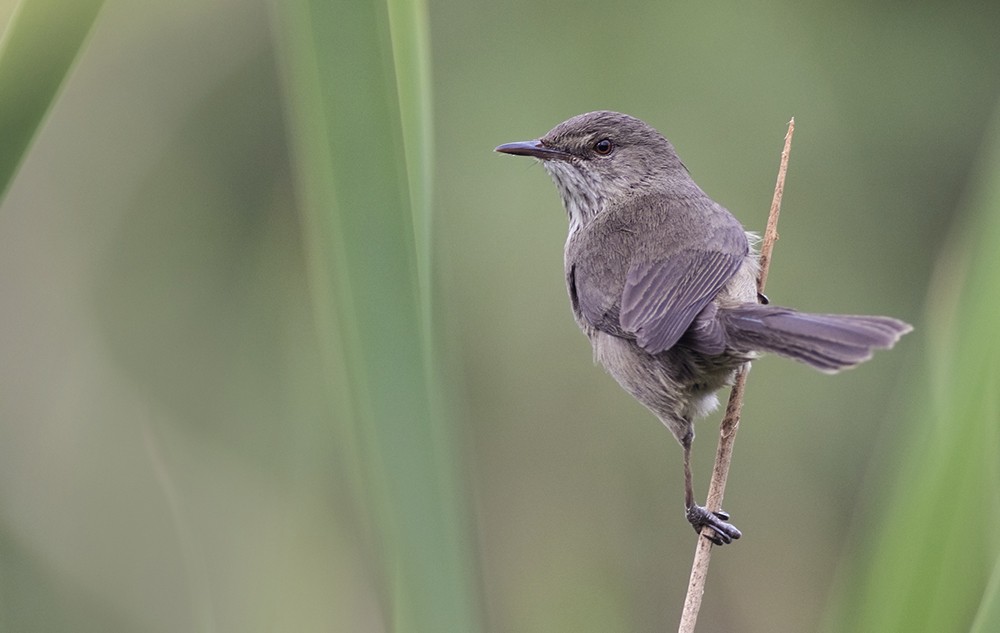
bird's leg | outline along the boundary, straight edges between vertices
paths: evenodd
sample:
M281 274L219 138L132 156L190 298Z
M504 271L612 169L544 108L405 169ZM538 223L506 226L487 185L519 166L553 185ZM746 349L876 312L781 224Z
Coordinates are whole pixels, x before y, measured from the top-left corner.
M681 442L684 453L684 473L686 517L696 531L704 536L717 545L721 546L741 537L741 533L737 528L726 521L730 518L728 514L721 510L714 512L709 511L706 507L697 505L694 500L694 496L690 460L691 447L694 434L690 429ZM711 528L708 532L702 530L706 527Z

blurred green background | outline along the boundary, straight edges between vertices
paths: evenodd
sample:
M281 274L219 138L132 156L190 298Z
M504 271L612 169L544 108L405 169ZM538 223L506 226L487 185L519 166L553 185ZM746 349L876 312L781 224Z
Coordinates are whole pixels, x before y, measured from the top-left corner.
M794 115L797 127L769 291L772 301L814 311L889 314L915 323L916 331L859 369L832 378L771 357L753 367L725 506L746 537L713 557L699 631L1000 631L1000 248L1000 6L996 3L688 3L233 0L169 2L30 0L0 3L6 29L0 57L0 177L8 184L0 214L0 631L659 631L677 627L696 538L683 519L680 449L665 430L597 367L571 316L561 271L566 219L554 187L539 166L492 153L498 143L537 137L564 118L593 109L619 109L644 119L668 135L700 185L752 229L764 227L786 123ZM695 459L697 490L704 499L716 441L717 415L700 424Z

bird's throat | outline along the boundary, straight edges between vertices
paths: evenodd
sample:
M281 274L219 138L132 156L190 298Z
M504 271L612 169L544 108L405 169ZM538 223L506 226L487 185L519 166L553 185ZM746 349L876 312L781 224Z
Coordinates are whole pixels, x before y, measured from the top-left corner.
M559 191L569 218L569 231L571 235L588 224L603 210L605 199L601 192L601 188L599 180L589 172L572 163L561 161L545 161L544 166L555 183Z

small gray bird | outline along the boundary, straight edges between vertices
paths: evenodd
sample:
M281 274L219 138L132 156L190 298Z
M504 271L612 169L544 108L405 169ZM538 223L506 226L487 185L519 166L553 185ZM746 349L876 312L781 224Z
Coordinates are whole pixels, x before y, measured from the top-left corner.
M576 116L556 126L541 139L500 145L495 151L539 158L560 191L570 222L565 251L565 274L575 320L592 343L595 359L633 396L659 418L683 447L686 518L699 533L707 525L706 536L720 546L742 536L723 512L711 512L695 503L690 466L694 419L712 411L718 406L717 390L732 383L738 369L765 351L798 360L830 374L868 360L877 348L890 348L912 326L890 317L811 314L771 305L757 292L758 256L751 246L752 240L737 219L698 188L667 138L641 120L617 112L599 111Z

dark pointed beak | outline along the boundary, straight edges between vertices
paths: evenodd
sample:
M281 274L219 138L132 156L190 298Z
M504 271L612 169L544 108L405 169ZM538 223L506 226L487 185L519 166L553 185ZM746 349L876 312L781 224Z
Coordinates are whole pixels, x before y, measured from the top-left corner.
M541 141L535 140L507 143L494 148L497 152L523 156L531 156L543 160L565 160L571 157L570 153L557 149L544 146Z

